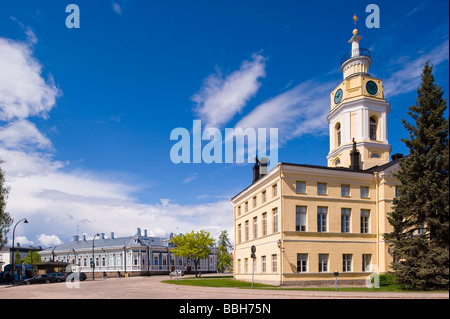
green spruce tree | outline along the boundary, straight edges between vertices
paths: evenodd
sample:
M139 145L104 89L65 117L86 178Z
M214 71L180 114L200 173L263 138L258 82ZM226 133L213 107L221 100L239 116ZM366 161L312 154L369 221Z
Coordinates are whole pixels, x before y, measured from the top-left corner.
M415 122L413 125L402 119L402 122L409 133L409 139L401 139L409 149L409 155L400 161L400 169L396 176L402 184L400 188L400 196L393 201L393 211L388 215L388 219L393 228L393 232L385 234L385 240L389 242L394 259L392 266L396 283L407 289L448 289L449 281L449 166L448 121L445 117L448 102L443 97L444 92L435 82L432 72L433 67L427 62L424 66L421 85L417 90L418 97L416 105L411 106L408 113Z
M218 244L217 262L218 264L218 271L224 273L225 270L231 267L232 267L232 262L233 262L228 250L232 248L232 246L228 237L228 232L224 229L219 237Z

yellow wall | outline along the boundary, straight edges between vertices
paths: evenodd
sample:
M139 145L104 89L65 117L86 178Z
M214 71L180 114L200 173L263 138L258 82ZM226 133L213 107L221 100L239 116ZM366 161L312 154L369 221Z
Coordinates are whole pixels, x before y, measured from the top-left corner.
M333 280L333 271L337 270L341 273L340 280L346 280L350 283L354 282L363 283L370 273L362 271L362 254L371 255L371 263L377 265L379 272L386 272L391 259L387 252L387 247L382 238L382 233L391 229L385 214L390 210L398 181L389 174L381 176L367 173L358 173L321 168L322 169L280 164L275 170L251 187L232 199L235 210L235 232L234 277L243 280L251 280L252 266L250 247L256 245L256 267L254 280L260 282L291 284L315 281L320 282ZM307 206L307 231L296 231L296 206ZM326 232L317 232L317 206L328 207ZM341 208L350 208L350 233L341 233ZM297 254L308 254L308 273L297 273ZM361 209L370 210L369 233L361 235ZM328 273L319 273L318 266L319 254L329 254ZM352 272L342 273L342 263L343 254L352 254ZM272 212L274 208L278 208L278 232L273 232ZM306 193L300 195L296 191L296 181L306 181ZM327 183L327 195L317 195L317 182ZM237 207L244 205L245 201L249 201L249 211L237 217ZM262 237L262 215L267 211L267 234ZM350 185L350 196L341 196L341 184ZM360 186L369 187L369 198L360 198ZM258 238L253 237L253 217L258 217ZM242 225L242 242L238 243L237 233L238 223ZM245 221L249 221L249 240L245 241ZM272 197L272 185L278 184L278 193L276 197ZM272 255L277 256L277 269L273 272ZM264 189L268 200L264 204L259 200ZM262 256L266 256L266 271L262 269ZM257 206L253 207L253 196L258 198ZM248 272L245 272L245 258L248 258ZM239 260L241 260L241 266L239 270Z

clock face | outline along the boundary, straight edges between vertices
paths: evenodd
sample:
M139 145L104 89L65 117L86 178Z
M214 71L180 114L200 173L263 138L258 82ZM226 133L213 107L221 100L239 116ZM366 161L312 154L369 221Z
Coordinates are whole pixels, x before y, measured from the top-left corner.
M336 104L338 104L341 100L343 96L343 92L342 89L338 89L340 90L336 91L334 98L335 105Z
M376 95L378 92L378 88L377 84L373 81L368 81L366 85L366 89L368 93L372 95Z

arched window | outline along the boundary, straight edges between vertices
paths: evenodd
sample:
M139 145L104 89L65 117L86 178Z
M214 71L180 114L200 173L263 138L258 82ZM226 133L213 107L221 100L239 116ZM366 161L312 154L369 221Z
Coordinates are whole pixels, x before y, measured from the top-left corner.
M340 146L341 144L341 127L340 123L337 123L336 128L337 144L337 146Z
M376 121L372 116L370 119L370 139L372 140L376 140L377 130L377 126Z
M378 158L376 159L380 158L380 155L378 153L374 152L371 154L371 158Z
M340 159L339 158L335 160L334 166L336 167L340 165L341 163Z

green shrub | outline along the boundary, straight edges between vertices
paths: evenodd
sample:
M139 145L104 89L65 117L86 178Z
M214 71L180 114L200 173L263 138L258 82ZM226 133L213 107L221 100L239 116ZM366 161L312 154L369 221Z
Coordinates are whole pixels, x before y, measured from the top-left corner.
M395 279L393 275L391 274L380 274L379 277L379 281L380 287L385 286L394 286L395 284ZM374 276L377 276L372 274L371 283L374 283Z

